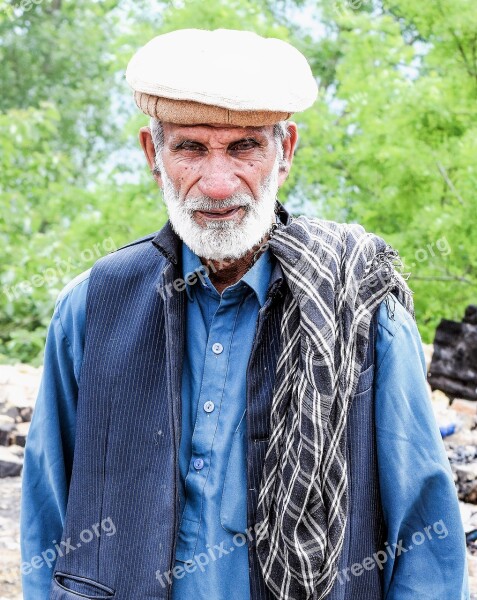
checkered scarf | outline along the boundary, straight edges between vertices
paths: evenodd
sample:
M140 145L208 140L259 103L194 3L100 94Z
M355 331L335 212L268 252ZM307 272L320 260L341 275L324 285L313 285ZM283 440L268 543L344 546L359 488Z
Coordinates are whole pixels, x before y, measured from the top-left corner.
M338 560L342 549L348 510L346 444L346 425L348 412L366 354L371 318L381 302L391 293L414 315L411 293L398 267L402 267L398 254L378 236L368 233L360 226L299 217L287 225L279 225L268 242L271 250L281 264L287 283L281 330L281 350L278 358L270 421L270 438L263 469L257 509L257 552L265 582L276 598L284 600L322 600L330 591L336 578Z

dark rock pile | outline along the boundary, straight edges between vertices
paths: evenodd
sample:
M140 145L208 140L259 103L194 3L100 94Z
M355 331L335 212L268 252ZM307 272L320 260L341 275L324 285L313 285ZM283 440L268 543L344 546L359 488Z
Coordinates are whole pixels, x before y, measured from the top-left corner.
M42 369L37 369L26 365L18 364L16 365L0 365L0 556L0 600L21 600L20 549L20 533L19 529L21 482L21 475L25 443L40 382Z
M451 398L456 397L471 400L477 400L477 306L472 305L467 307L463 321L459 322L447 320L442 320L437 328L434 343L434 353L430 367L428 379L432 389L438 389L444 392Z
M22 461L25 444L32 416L33 408L41 376L41 369L36 369L27 365L0 365L0 478L20 475L22 468Z

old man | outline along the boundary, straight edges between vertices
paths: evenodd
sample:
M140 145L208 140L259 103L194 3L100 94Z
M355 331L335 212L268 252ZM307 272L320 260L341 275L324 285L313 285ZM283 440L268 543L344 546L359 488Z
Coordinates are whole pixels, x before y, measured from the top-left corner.
M139 133L140 145L166 203L169 219L164 227L98 260L92 268L72 281L59 295L46 341L44 373L26 449L22 504L22 569L25 600L70 600L74 598L287 600L461 600L468 597L464 538L453 480L428 398L424 359L409 289L398 267L399 255L379 237L356 225L290 216L276 197L292 166L299 133L290 116L313 105L318 90L306 58L288 43L247 32L182 30L155 37L132 57L126 75L138 106L151 120Z

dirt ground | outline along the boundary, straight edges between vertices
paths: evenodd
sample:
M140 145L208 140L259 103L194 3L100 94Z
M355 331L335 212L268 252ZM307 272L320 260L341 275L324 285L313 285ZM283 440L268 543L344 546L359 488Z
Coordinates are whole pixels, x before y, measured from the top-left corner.
M8 477L0 480L0 600L22 600L22 595L21 590L20 567L19 523L20 511L21 477Z

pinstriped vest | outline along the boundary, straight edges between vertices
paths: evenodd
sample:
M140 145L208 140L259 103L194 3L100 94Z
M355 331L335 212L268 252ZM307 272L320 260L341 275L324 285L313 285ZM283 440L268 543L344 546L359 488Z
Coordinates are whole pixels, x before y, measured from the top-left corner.
M178 480L178 453L181 425L181 368L184 349L185 292L164 293L180 275L180 241L167 223L160 232L139 240L99 260L92 269L88 286L84 358L80 377L75 448L63 538L76 548L58 557L50 590L50 600L77 600L83 598L126 600L170 599L171 588L166 578L157 576L173 569L179 510ZM339 568L340 575L326 600L383 600L381 572L376 569L362 571L358 577L348 569L383 548L384 528L378 488L373 408L374 343L377 319L373 319L368 353L348 417L349 517ZM262 467L267 445L269 418L276 362L279 351L283 291L286 284L277 261L270 283L267 299L259 314L254 344L247 368L247 429L248 527L253 530ZM274 600L263 581L253 539L249 544L250 594L252 600ZM98 535L77 546L74 542L85 539L83 532L106 519L115 524L115 535ZM282 209L281 218L286 221L286 212Z

